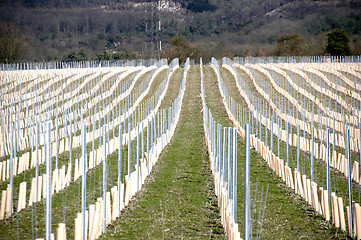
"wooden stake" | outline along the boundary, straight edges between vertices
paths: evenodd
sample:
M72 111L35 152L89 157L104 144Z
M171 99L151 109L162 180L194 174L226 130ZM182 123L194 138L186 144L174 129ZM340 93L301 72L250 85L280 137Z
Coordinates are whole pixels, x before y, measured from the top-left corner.
M323 192L323 197L325 209L325 217L326 221L329 221L330 219L329 203L328 196L328 192L329 191L325 190Z
M333 191L331 194L331 207L332 217L332 221L335 227L338 228L340 227L340 222L338 208L338 204L337 197Z
M5 215L5 210L6 202L7 196L6 198L7 191L5 190L2 191L1 199L0 214L0 220L4 219Z
M338 209L340 221L340 224L341 230L346 231L346 226L344 212L343 199L340 197L337 198L338 202Z
M57 231L57 235L56 239L59 240L64 240L68 239L66 237L66 227L64 223L60 223L59 222Z
M361 208L359 204L357 203L354 204L355 208L355 216L354 220L356 224L356 230L357 240L360 240L361 238Z

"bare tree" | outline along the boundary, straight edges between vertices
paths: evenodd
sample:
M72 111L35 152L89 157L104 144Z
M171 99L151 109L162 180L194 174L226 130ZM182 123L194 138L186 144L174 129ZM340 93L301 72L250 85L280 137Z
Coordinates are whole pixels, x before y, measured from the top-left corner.
M0 24L0 62L7 63L12 63L19 59L23 57L23 55L25 52L25 39L20 33L17 27L14 26L9 24L1 23Z
M275 51L274 52L275 55L286 56L293 56L306 55L307 53L308 46L304 38L298 34L283 34L285 35L280 35L277 39L277 46Z

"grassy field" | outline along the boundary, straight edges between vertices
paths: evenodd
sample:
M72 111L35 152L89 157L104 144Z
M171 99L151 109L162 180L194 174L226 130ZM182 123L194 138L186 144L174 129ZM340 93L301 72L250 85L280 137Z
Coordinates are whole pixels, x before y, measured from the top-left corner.
M209 164L203 138L204 134L201 124L199 89L199 67L192 67L189 74L184 102L182 108L181 119L173 139L162 154L154 170L144 187L117 221L109 228L109 232L103 236L104 239L111 238L164 239L224 238L223 231L219 223L219 218L214 197L212 181L210 177ZM251 165L252 203L254 199L256 183L258 180L258 200L261 188L269 184L268 200L262 234L262 239L342 239L347 238L345 233L341 232L328 223L305 202L290 189L268 167L259 154L252 150ZM223 106L213 70L209 66L205 71L205 78L206 100L216 120L226 126L231 126ZM242 234L243 204L243 173L244 141L239 139L238 146L238 185L238 219ZM222 69L221 73L227 84L232 84L231 76L227 70ZM230 87L233 96L237 96L234 88ZM243 102L239 94L236 100ZM191 229L188 224L192 225ZM209 226L208 230L205 226Z
M200 94L200 67L196 65L191 67L188 73L180 120L170 144L165 148L142 188L135 196L127 207L121 212L121 216L108 226L107 233L101 236L102 239L226 239L226 235L220 221L220 217L208 155L202 121L202 106ZM269 186L265 217L262 230L262 239L346 239L347 235L334 227L289 188L285 184L267 165L260 155L252 148L251 155L251 199L253 204L256 193L256 183L258 183L258 200L260 193L260 189ZM31 239L37 237L43 237L45 232L44 215L45 199L32 208L28 208L6 220L0 221L0 239ZM80 195L81 179L59 193L53 196L53 229L54 233L58 222L66 222L68 239L72 239L74 234L74 218L80 210ZM231 126L225 110L219 90L215 73L208 65L204 70L206 102L216 121L226 127ZM238 207L237 218L242 236L243 234L243 201L244 141L238 137ZM88 173L88 204L93 203L101 193L101 164ZM183 74L183 67L176 70L171 78L166 95L161 104L161 108L168 108L177 95ZM245 108L246 104L236 88L233 77L227 69L219 68L230 96ZM108 157L110 165L108 177L109 187L114 186L117 172L115 167L118 156L117 151ZM34 169L14 178L14 186L18 187L19 183L24 180L30 183L30 178L34 176ZM166 75L165 69L157 77L146 99L152 96ZM344 197L346 193L345 178L336 175L339 182L338 188ZM316 164L316 178L322 183L324 177L321 173L324 167L322 164ZM69 152L65 152L59 159L59 165L67 162ZM290 149L291 163L295 164L295 149ZM250 82L246 82L256 97L258 94ZM80 149L75 149L72 156L80 157ZM258 217L259 202L257 199L255 217ZM285 156L285 147L282 143L281 156ZM122 156L126 156L128 150L125 146ZM7 183L0 183L0 189L4 189ZM254 236L258 222L254 221ZM123 175L127 170L124 163ZM39 169L44 173L44 165ZM278 142L274 139L275 147ZM28 183L28 197L30 187ZM89 143L88 150L92 149ZM32 225L37 222L37 227Z

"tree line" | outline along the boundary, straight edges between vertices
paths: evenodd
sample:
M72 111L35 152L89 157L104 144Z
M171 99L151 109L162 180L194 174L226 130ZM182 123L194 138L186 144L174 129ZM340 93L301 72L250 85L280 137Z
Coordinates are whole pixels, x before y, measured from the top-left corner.
M206 60L213 56L219 58L224 56L231 57L235 56L229 48L220 44L216 46L212 52L206 52L204 47L205 46L192 44L182 36L178 35L170 40L170 45L164 50L160 52L160 57L170 59L179 58L180 62L184 62L189 57L195 59L202 57ZM21 60L23 55L26 50L26 42L24 37L15 26L11 25L0 24L0 62L5 63L12 63ZM297 56L308 55L308 45L304 37L298 34L283 34L277 37L277 43L275 48L268 56ZM349 43L350 39L347 33L342 29L338 29L328 33L328 42L324 52L336 56L344 56L351 55L351 51ZM112 60L131 59L138 58L134 52L128 52L120 50L113 52L105 51L98 53L95 58L90 58L82 47L79 51L74 51L68 54L63 60L68 61L106 60Z
M13 28L18 32L15 36L22 51L11 51L12 57L3 57L1 62L26 61L62 61L107 59L150 58L174 55L174 38L181 36L191 44L193 55L202 55L206 60L213 56L262 56L291 54L310 55L319 55L330 51L326 49L328 33L336 29L344 29L349 36L351 54L361 54L361 5L354 1L342 1L336 6L328 2L318 5L318 1L265 0L172 0L183 6L175 12L157 11L157 1L134 0L130 1L108 0L5 0L0 2L0 23L3 29L1 35L14 33L7 33L7 28ZM1 42L6 43L5 35ZM161 29L157 28L160 20ZM290 48L281 46L289 44ZM297 36L291 36L292 31Z

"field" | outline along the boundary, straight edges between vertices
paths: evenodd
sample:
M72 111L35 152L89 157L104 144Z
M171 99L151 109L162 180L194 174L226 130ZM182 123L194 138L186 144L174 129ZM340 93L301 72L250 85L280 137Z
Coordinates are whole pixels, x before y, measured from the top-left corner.
M56 239L154 239L260 239L334 239L361 238L360 177L359 168L360 158L361 64L353 58L346 58L339 62L325 63L316 58L250 59L236 58L232 60L226 58L219 60L214 59L208 64L179 64L177 58L171 62L150 60L145 61L89 63L28 65L19 67L9 66L0 73L1 99L0 166L0 239L24 239L49 238L52 233Z

